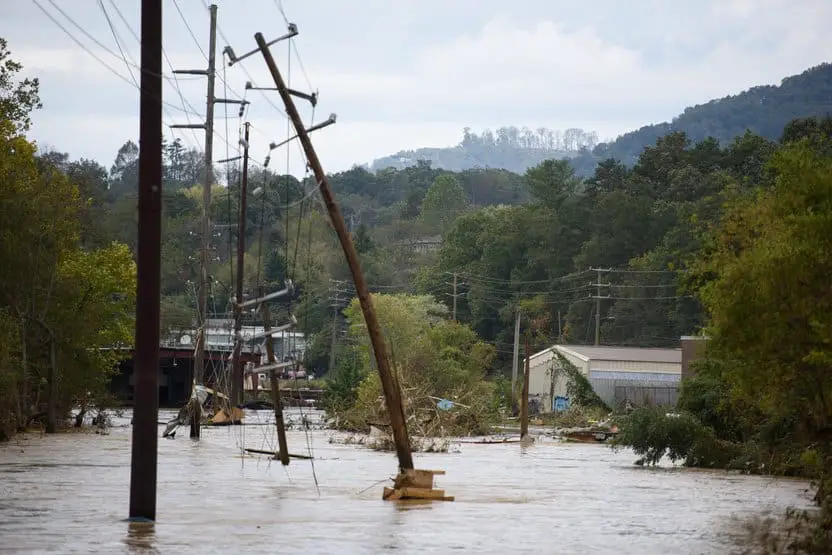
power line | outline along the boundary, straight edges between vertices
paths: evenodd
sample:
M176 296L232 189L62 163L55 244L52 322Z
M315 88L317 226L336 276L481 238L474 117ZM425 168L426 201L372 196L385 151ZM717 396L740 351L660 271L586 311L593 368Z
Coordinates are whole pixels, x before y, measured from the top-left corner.
M75 36L70 31L36 0L31 1L58 27L83 50L114 75L132 87L137 88L135 83L121 74L115 69L93 52ZM159 98L154 99L162 102L162 105L178 111L188 112L184 109L164 101ZM67 16L68 19L85 34L91 37L93 41L99 44L99 42L76 23ZM117 58L119 56L105 47L103 49ZM118 58L122 61L129 64L129 61L122 58ZM54 4L52 0L48 0Z

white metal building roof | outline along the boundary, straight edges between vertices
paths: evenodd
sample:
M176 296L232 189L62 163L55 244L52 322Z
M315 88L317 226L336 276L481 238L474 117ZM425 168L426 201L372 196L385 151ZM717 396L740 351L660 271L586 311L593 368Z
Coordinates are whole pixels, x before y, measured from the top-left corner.
M565 354L571 354L576 357L583 360L649 362L662 363L681 364L681 349L642 348L638 347L585 346L581 345L556 345L552 347ZM552 352L548 349L534 356Z

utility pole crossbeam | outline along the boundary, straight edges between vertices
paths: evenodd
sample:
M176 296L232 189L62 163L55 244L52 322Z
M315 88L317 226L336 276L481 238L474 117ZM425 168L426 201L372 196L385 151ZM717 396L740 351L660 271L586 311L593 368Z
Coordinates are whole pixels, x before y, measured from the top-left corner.
M162 206L162 117L163 84L162 79L162 0L141 0L141 59L138 220L137 279L135 357L135 386L132 436L129 515L131 519L144 519L152 521L156 519L158 404L160 285L161 210Z
M294 292L293 282L287 279L285 288L281 290L253 299L241 302L235 306L242 308L246 308L259 305L266 302L271 301L284 296L293 294Z
M601 300L609 298L611 295L601 296L601 287L610 287L611 283L601 283L602 273L609 272L609 269L593 268L589 270L597 272L597 282L588 284L596 287L596 294L590 297L595 299L595 327L594 346L600 346L600 333L601 311Z
M248 169L250 123L245 121L242 179L241 177L238 223L238 232L236 270L235 299L241 299L243 295L244 277L244 265L245 249ZM242 329L242 317L243 309L235 303L234 308L234 347L231 394L232 409L242 403L243 399L244 383L242 358L242 338L240 337Z
M257 339L267 337L272 337L277 334L287 331L297 325L297 320L294 315L290 315L290 322L276 328L272 328L259 332L255 333L250 336L251 339ZM241 335L238 339L242 339Z

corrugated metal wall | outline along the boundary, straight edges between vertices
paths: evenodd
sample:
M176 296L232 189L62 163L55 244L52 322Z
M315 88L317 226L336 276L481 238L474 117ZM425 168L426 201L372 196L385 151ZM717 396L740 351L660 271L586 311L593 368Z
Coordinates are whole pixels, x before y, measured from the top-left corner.
M644 406L675 406L679 396L680 375L666 373L636 372L592 371L589 377L589 381L595 391L604 402L613 410L622 409L629 402L633 407Z

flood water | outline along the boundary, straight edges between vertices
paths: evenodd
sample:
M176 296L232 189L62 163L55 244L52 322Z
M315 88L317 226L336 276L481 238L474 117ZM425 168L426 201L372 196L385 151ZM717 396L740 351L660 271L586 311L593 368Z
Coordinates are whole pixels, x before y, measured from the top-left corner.
M447 470L436 483L457 501L410 504L381 501L382 480L396 473L395 455L329 442L330 432L288 432L290 453L315 455L314 464L294 458L287 468L263 456L241 456L241 447L274 450L273 427L258 425L203 429L202 441L191 441L182 427L174 440L159 439L157 523L153 526L126 524L129 500L131 430L129 425L109 429L109 435L70 433L51 436L31 435L0 445L0 553L294 553L373 554L391 551L399 553L678 554L730 553L734 541L726 531L731 516L744 517L810 505L806 482L671 468L648 469L634 466L631 451L615 453L601 445L538 443L525 449L518 444L488 445L462 444L454 453L414 455L417 468ZM247 422L265 424L265 413L248 413ZM130 423L128 413L115 424Z

